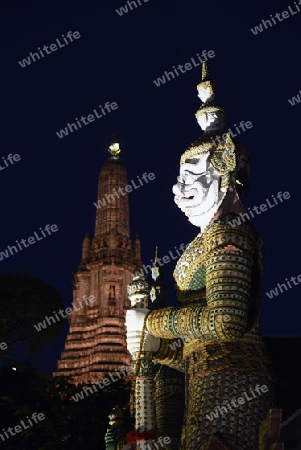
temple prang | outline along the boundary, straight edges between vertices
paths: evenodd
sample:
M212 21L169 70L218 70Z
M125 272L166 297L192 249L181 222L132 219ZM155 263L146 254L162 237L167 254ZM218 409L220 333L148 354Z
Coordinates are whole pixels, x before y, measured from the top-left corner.
M116 373L120 368L131 364L131 358L126 346L125 312L131 306L127 293L127 286L132 280L136 271L141 265L139 236L132 242L130 235L129 210L128 194L123 191L128 182L127 170L125 165L119 157L121 151L118 142L112 142L109 148L110 157L101 167L98 183L98 199L104 200L101 208L97 208L94 232L94 236L91 240L88 234L84 237L80 264L74 278L73 297L73 309L69 317L70 327L65 344L65 348L58 363L58 368L53 376L71 376L74 384L85 384L94 383L102 379L109 373ZM96 297L94 302L82 301L84 308L75 308L79 300L92 298ZM117 194L120 187L123 194Z

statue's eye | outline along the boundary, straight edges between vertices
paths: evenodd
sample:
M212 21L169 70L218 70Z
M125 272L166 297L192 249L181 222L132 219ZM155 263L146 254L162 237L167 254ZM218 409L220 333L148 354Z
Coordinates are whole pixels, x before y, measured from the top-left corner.
M183 173L180 177L183 183L186 184L193 184L197 178L197 176L193 174L187 173Z

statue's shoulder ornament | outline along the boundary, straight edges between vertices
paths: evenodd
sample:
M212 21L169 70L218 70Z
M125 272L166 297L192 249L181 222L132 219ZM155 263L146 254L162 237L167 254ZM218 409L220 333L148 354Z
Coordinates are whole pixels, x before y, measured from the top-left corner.
M189 244L184 252L178 260L174 273L174 277L177 287L181 290L193 289L193 285L198 285L198 288L205 287L206 263L210 257L228 247L233 247L252 258L256 254L263 255L263 248L261 239L251 223L244 223L235 227L231 226L231 221L237 216L231 213L220 217L209 224L203 232L199 233L193 241Z
M235 248L251 255L259 251L262 246L262 242L260 237L250 222L246 222L236 225L233 221L237 216L232 213L220 217L208 225L204 231L203 243L206 256L206 260L211 255L226 247L231 246L235 247Z

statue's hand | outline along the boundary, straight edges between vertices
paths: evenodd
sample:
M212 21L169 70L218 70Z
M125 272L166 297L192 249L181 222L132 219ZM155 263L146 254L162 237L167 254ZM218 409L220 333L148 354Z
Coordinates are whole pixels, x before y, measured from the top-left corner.
M112 429L114 428L111 428L107 429L107 430L104 438L106 445L112 444L117 442L116 430Z
M144 322L146 316L149 311L147 308L138 308L136 309L128 310L126 314L127 340L127 346L128 350L132 355L139 352L140 348L142 333ZM151 335L145 330L144 337L144 341L141 350L150 352L155 354L158 350L160 345L160 338L157 338Z

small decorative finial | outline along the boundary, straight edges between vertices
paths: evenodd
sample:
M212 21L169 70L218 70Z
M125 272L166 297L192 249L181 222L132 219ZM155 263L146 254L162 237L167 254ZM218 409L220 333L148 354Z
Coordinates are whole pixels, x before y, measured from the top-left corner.
M128 293L128 297L131 303L132 308L146 308L148 307L150 291L150 286L144 276L136 276L130 284L128 284L127 289Z
M155 255L151 272L151 276L154 282L151 288L150 294L150 298L152 302L152 309L159 309L165 307L167 296L167 289L163 281L163 265L160 261L160 254L158 246L156 246Z
M114 157L116 157L120 154L121 150L119 146L119 143L115 142L110 145L108 150L110 154Z
M210 81L210 76L209 67L207 61L203 61L202 64L202 82L209 81Z
M112 157L117 159L119 154L120 154L121 150L119 146L119 143L117 142L116 133L117 132L113 131L112 134L111 144L108 149L108 151L111 155Z
M153 262L153 266L151 270L152 274L152 278L155 282L160 275L159 262L159 256L160 258L158 246L156 246L155 253L155 257Z

